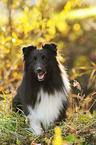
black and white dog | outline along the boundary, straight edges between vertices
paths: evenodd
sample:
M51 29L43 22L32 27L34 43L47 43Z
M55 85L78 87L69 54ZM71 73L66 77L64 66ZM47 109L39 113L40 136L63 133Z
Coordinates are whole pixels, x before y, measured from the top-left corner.
M41 123L46 131L48 125L50 125L50 123L60 121L66 118L66 110L68 106L69 101L70 87L69 81L65 70L59 62L56 57L57 55L57 45L53 43L48 43L50 44L45 44L40 50L35 47L37 46L28 46L23 48L24 59L25 63L24 68L24 74L22 82L17 91L16 95L13 99L13 107L17 107L21 105L24 112L26 114L30 121L30 125L32 129L33 132L37 134L41 134L42 130L41 125Z

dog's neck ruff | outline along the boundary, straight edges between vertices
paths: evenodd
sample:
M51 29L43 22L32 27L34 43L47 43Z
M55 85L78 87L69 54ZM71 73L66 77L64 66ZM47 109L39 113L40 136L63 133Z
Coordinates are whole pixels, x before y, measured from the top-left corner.
M28 108L29 113L27 117L30 119L30 124L34 131L35 129L37 135L38 133L38 129L34 128L33 122L38 121L36 122L42 123L45 129L51 124L49 123L56 121L58 119L60 112L63 108L63 102L67 102L67 100L66 95L64 98L64 94L61 92L59 92L55 91L54 95L49 95L49 94L44 92L43 89L40 89L39 93L38 94L36 103L33 109L30 105L27 106Z

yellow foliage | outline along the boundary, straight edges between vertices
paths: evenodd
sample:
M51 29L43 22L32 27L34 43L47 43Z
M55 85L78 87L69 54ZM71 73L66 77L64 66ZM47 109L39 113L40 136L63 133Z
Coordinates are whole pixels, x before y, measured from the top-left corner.
M55 135L53 141L52 140L53 145L62 145L63 140L61 136L61 131L60 127L56 126L58 127L55 127L54 132L55 130Z
M73 8L77 6L81 6L81 0L69 0L64 7L64 11L67 12Z
M56 36L54 36L56 32L56 30L54 26L50 27L47 29L47 33L48 32L50 36L48 37L53 38Z
M65 12L69 11L70 9L71 11L71 1L68 1L64 8Z
M68 33L70 29L68 25L65 21L66 20L58 20L58 22L56 24L57 27L60 32L66 35ZM58 19L59 19L59 18L58 17Z
M79 111L78 106L76 106L76 113Z
M17 76L17 72L14 72L13 75L13 77L16 77Z
M17 41L18 38L15 32L12 32L13 39L14 37Z
M40 13L37 7L34 7L33 10L34 14L39 14Z
M73 30L77 31L80 30L80 24L76 23L73 25Z
M7 68L11 67L11 65L12 64L8 63L6 65Z
M56 127L55 128L55 133L59 135L61 134L61 130L59 126L58 126Z
M26 125L28 123L28 119L26 117L25 121Z
M17 69L18 65L16 63L14 66L14 69ZM18 56L19 58L19 55Z
M9 49L5 49L4 48L3 53L9 53L10 50Z
M44 20L41 20L40 25L42 29L45 29L46 27L46 19L42 19Z
M57 56L57 57L60 62L63 63L64 63L66 59L64 58L60 55Z
M94 18L92 17L89 19L92 21L94 21Z
M41 7L39 6L41 6L39 1L37 1L36 7L39 8Z

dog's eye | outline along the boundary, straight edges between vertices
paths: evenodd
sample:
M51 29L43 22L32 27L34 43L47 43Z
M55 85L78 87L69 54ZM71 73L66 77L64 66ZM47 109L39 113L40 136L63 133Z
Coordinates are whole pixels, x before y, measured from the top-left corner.
M34 62L38 59L37 58L35 55L33 58Z
M44 56L43 54L42 58L45 62L46 59L45 54Z

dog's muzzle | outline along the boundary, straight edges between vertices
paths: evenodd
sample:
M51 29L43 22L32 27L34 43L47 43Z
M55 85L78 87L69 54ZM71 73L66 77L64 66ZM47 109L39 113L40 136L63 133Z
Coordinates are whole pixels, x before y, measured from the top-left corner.
M47 72L40 67L39 67L36 69L38 81L43 81L46 73Z

